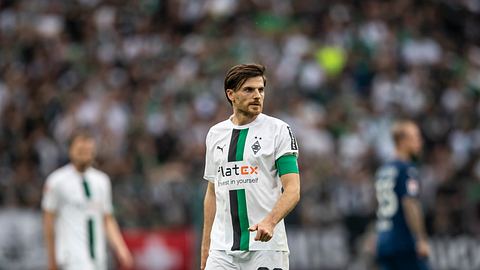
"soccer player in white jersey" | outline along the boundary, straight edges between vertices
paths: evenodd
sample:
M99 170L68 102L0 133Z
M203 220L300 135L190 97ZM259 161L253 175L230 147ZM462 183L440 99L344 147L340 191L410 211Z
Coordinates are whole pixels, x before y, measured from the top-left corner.
M232 106L233 112L230 118L213 126L208 132L206 140L206 161L204 178L209 181L204 201L204 224L201 251L201 269L214 270L218 269L247 270L289 270L288 258L289 252L283 219L293 209L300 199L300 179L297 161L298 149L297 143L289 126L281 120L262 114L266 82L264 66L255 64L233 66L227 73L224 86L227 99Z
M127 269L132 267L133 259L122 237L118 226L112 212L111 191L111 185L109 177L104 173L90 166L94 160L96 147L94 138L87 131L80 131L72 137L69 153L71 163L54 171L47 179L45 184L42 205L44 216L44 233L47 250L49 270L100 270L107 269L106 237L108 239L121 265Z

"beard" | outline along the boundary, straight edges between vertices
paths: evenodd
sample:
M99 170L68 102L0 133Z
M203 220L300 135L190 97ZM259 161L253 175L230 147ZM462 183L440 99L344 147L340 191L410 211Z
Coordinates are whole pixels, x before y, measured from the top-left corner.
M74 165L78 170L83 172L84 171L93 164L92 160L77 160L72 162Z
M239 112L246 116L253 117L251 116L255 116L261 113L263 109L263 106L259 106L259 110L250 110L249 107L251 105L248 105L244 108L239 108Z

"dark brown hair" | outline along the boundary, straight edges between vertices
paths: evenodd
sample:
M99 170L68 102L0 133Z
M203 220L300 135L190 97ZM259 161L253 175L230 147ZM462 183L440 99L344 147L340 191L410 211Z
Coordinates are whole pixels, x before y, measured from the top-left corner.
M225 78L224 85L224 89L227 100L232 105L232 101L228 98L227 91L228 89L232 89L233 91L237 91L245 82L248 79L253 77L262 76L263 78L264 86L266 86L265 67L259 64L241 64L232 67L227 73Z

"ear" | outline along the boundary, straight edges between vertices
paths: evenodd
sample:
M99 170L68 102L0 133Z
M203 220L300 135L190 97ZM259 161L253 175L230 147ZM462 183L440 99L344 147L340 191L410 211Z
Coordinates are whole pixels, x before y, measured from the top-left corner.
M229 98L232 103L234 103L235 91L232 89L227 89L226 94L227 92L227 97Z

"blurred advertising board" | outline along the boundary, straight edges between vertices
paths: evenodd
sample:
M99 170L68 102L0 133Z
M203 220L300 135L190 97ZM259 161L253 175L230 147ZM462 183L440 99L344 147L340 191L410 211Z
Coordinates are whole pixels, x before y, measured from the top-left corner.
M290 249L290 269L299 270L373 270L373 256L371 252L372 245L358 243L352 247L348 243L348 233L339 223L330 227L316 228L291 227L287 230ZM171 230L167 229L155 230L147 230L139 229L123 231L125 239L135 258L136 270L184 270L197 269L199 253L196 243L201 236L195 234L193 229L189 228ZM0 208L0 270L31 270L46 269L46 254L43 241L42 228L42 217L40 211L12 208ZM430 239L432 250L430 260L432 270L480 270L480 238L465 234L452 237L444 236L434 236ZM112 255L109 269L117 269Z
M197 255L194 249L194 243L195 239L193 229L162 230L127 230L123 231L124 238L135 259L135 270L188 270L193 269L193 264Z

